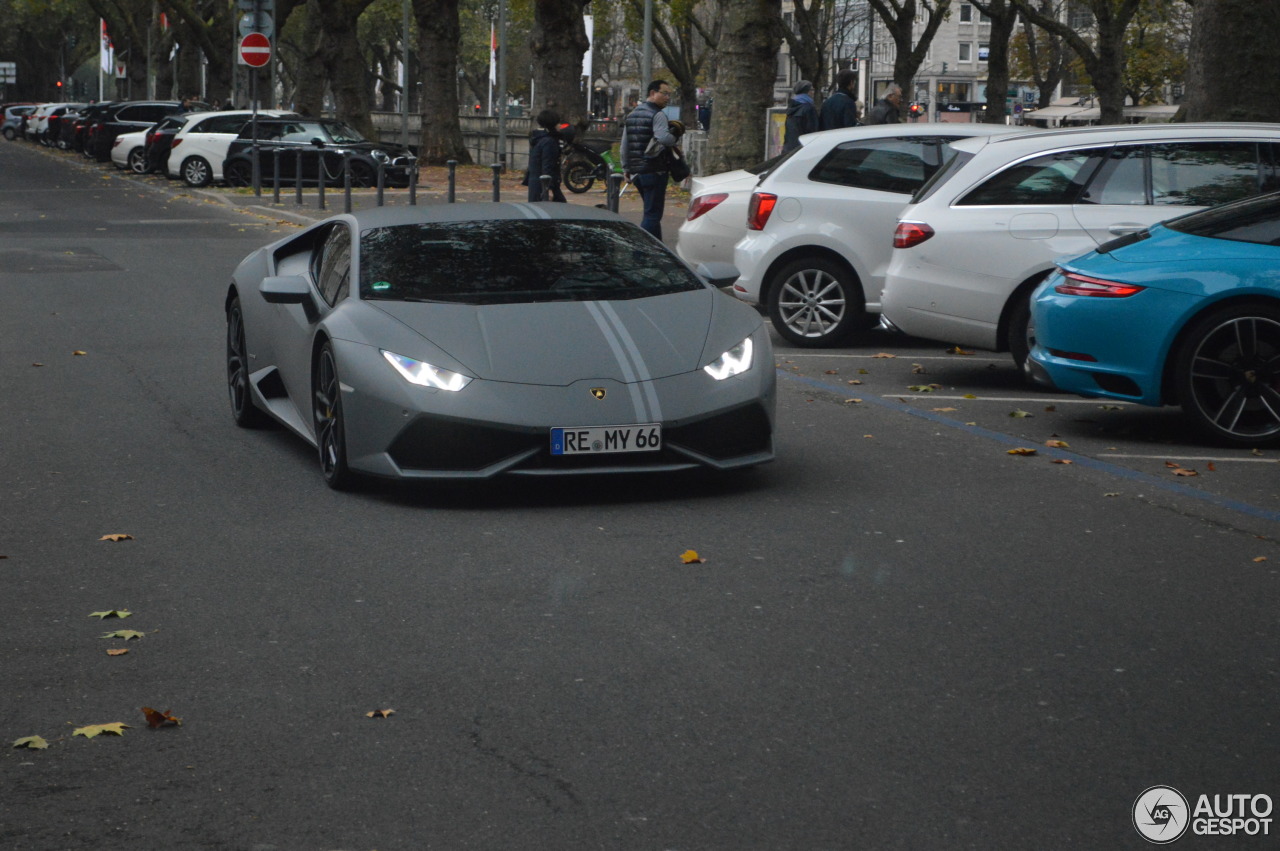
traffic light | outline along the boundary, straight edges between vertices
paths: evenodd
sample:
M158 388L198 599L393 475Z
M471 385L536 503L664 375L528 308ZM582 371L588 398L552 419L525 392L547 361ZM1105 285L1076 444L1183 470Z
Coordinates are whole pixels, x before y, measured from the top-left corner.
M914 102L910 104L909 109L910 117L914 120L919 118L923 112L922 104Z
M55 87L58 93L60 94L63 88L63 81L59 80L55 82Z

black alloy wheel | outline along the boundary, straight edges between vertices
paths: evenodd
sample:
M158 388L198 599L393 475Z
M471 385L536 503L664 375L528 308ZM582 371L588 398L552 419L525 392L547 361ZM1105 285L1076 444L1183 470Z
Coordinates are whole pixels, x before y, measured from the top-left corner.
M349 165L351 177L351 183L352 187L366 188L376 186L376 169L364 161L352 159Z
M318 357L313 374L313 406L316 434L321 470L326 483L335 490L344 490L352 485L354 476L347 464L347 458L340 382L331 343L325 343Z
M238 426L246 428L259 428L269 423L269 417L253 404L251 395L247 351L243 315L240 300L234 297L227 310L227 374L229 395L233 417Z
M1175 370L1178 398L1184 413L1203 431L1227 443L1252 447L1280 444L1280 306L1260 302L1230 305L1201 317L1188 330L1176 355Z
M252 185L252 164L245 160L238 159L229 161L224 164L224 179L230 187L247 187Z

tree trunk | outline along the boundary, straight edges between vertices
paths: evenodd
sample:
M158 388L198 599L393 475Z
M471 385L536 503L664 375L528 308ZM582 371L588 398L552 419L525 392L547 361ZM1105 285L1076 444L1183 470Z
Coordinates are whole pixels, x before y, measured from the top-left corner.
M1280 16L1262 11L1256 0L1198 0L1194 6L1185 106L1185 119L1191 121L1280 121L1280 63L1276 60L1275 51L1280 42Z
M537 102L531 104L531 113L535 114L544 107L558 112L563 120L584 128L589 120L582 86L582 59L589 46L583 20L584 0L536 0L534 12L534 22L530 37L530 46L534 61L534 77Z
M420 108L422 128L418 161L424 164L443 164L452 159L468 165L472 160L463 140L459 124L457 68L460 31L457 0L413 0L413 10L419 28L418 57L421 66L422 92Z
M321 53L321 45L325 37L321 15L314 9L319 0L312 0L306 6L299 48L298 75L294 103L294 109L303 116L318 117L323 115L326 75Z
M913 81L917 72L923 63L933 38L950 9L950 0L922 0L918 6L917 0L870 0L871 7L884 22L895 45L894 83L902 89L905 101L915 100ZM918 43L913 43L919 10L922 6L926 16L925 25Z
M717 68L718 79L729 82L717 90L715 116L710 133L707 169L712 173L746 167L764 159L763 133L766 110L773 105L773 84L776 74L776 55L781 42L781 0L737 0L725 9L723 34L720 39Z
M986 3L973 0L974 5L991 19L989 38L988 77L986 87L986 107L983 117L983 123L1006 124L1006 102L1010 76L1010 41L1019 17L1018 8L1004 0L992 0Z
M334 100L336 117L344 121L367 138L377 138L370 114L368 66L362 54L358 36L358 20L373 0L315 0L308 4L308 14L319 13L324 36L320 43L320 55Z

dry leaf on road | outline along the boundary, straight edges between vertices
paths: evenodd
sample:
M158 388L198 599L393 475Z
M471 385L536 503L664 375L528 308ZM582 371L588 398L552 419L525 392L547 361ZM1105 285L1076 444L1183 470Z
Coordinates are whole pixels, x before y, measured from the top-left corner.
M140 708L145 716L149 727L154 729L164 726L181 726L181 720L173 716L170 709L163 712L145 706Z
M686 564L701 563L705 563L706 559L700 557L695 550L690 549L684 552L681 556L682 562Z
M1028 456L1037 454L1037 450L1033 448L1021 447L1007 450L1007 454L1019 456Z
M12 743L12 747L17 748L40 749L48 749L48 742L40 736L28 736L16 740Z
M113 722L113 723L90 725L78 728L73 731L73 736L83 736L86 738L92 738L100 734L109 734L119 736L123 736L123 730L131 727L121 722Z
M128 534L115 533L104 535L97 540L102 541L108 541L117 542L125 540L133 540L133 536Z
M96 617L100 619L104 619L112 617L122 619L131 616L132 612L125 610L110 610L108 611L92 612L88 617Z
M379 709L381 710L376 710L366 713L366 717L373 718L386 718L395 713L395 709Z

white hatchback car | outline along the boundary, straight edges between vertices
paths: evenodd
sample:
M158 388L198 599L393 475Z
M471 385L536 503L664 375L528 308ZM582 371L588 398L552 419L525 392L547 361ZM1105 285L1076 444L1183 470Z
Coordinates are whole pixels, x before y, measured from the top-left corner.
M117 168L129 170L139 173L145 172L147 135L152 131L149 129L123 134L115 138L111 152L111 161Z
M859 328L870 327L879 308L884 271L892 251L892 233L899 214L910 198L948 158L952 144L968 137L1010 133L1005 125L924 123L864 126L814 133L801 137L802 146L783 158L762 178L748 204L746 233L735 247L733 263L741 273L733 292L743 300L766 307L778 333L795 346L809 347L837 345Z
M693 267L702 262L732 263L735 245L747 231L747 209L751 195L762 176L781 160L781 155L749 168L691 178L690 199L686 219L678 231L676 253Z
M1029 312L1029 295L1060 258L1080 255L1107 241L1140 231L1158 222L1205 207L1280 188L1280 124L1221 124L1096 126L956 142L954 158L920 191L900 217L883 297L883 326L917 336L1010 353L1021 368L1035 339Z
M222 168L232 141L236 139L244 125L252 119L252 110L227 110L223 111L192 113L186 116L187 121L173 138L166 170L170 178L182 178L190 187L202 187L222 180ZM296 113L280 110L258 110L259 118L293 117Z

